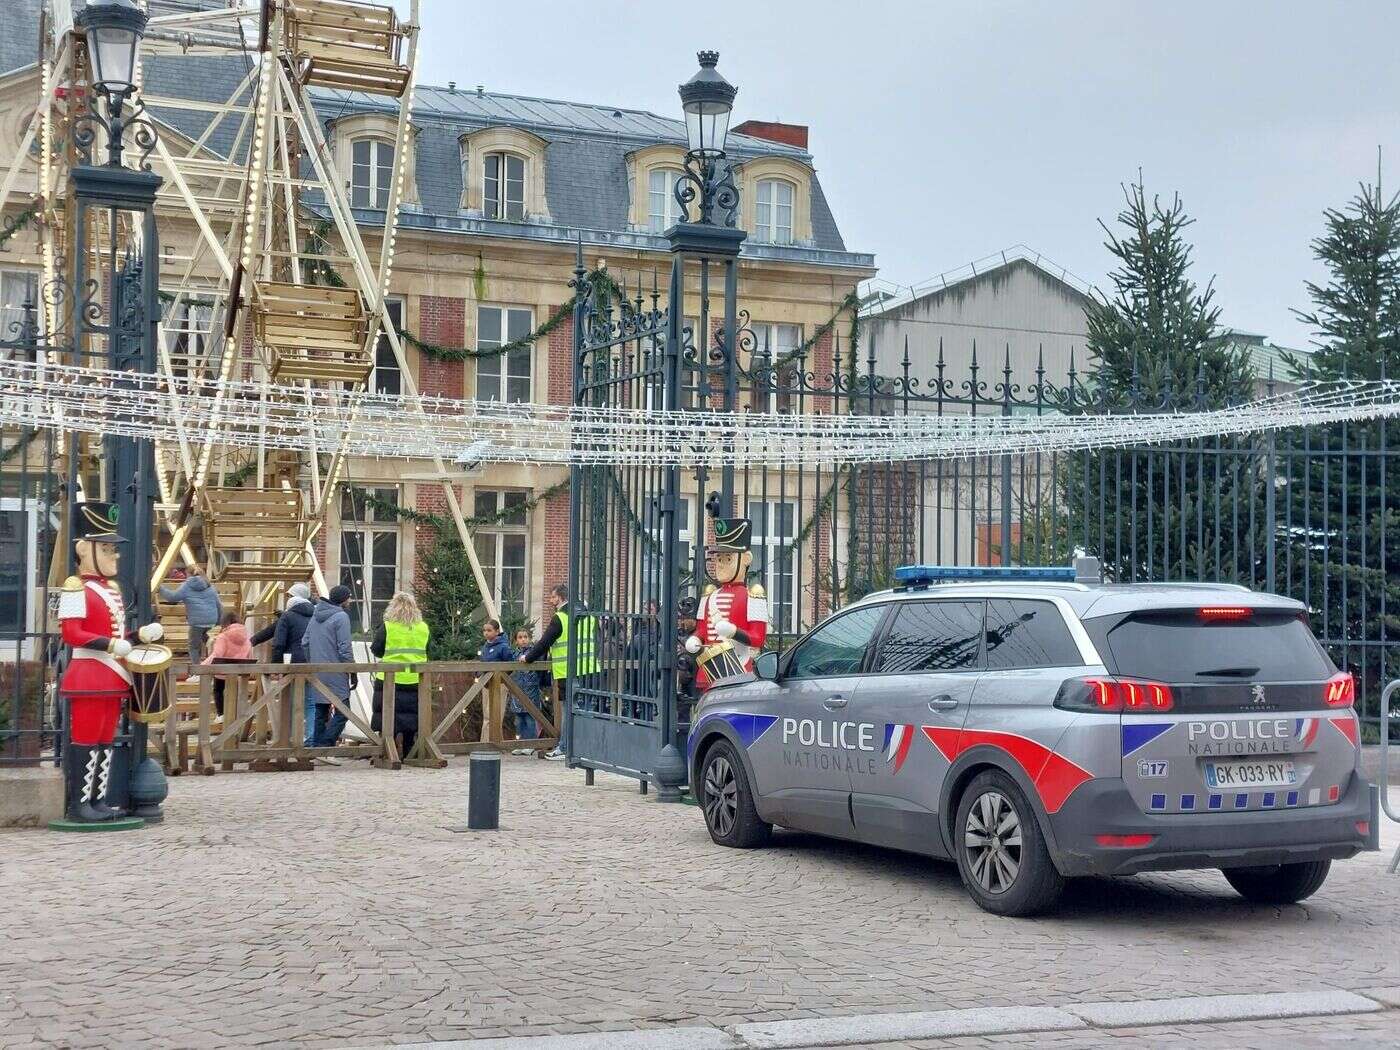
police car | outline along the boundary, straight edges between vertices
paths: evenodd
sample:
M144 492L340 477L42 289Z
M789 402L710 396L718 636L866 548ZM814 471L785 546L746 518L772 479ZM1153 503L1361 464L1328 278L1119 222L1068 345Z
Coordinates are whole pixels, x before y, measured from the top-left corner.
M1378 846L1378 792L1360 775L1354 680L1336 668L1308 627L1304 605L1230 584L1105 585L1093 558L1066 569L905 567L896 571L896 589L872 595L833 615L782 654L763 653L753 673L711 687L695 713L688 748L691 786L715 843L740 849L762 846L775 825L955 860L969 894L987 911L1024 916L1051 907L1069 877L1215 867L1244 898L1269 903L1297 902L1320 888L1332 862Z

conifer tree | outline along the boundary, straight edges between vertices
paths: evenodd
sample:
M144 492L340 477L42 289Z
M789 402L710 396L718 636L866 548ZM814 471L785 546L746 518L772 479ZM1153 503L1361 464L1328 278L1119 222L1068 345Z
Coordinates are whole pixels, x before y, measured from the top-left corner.
M1179 195L1167 202L1148 194L1140 178L1124 188L1125 203L1113 227L1101 222L1115 267L1108 276L1113 294L1096 298L1087 309L1087 354L1061 406L1072 412L1195 411L1222 407L1250 399L1255 377L1247 354L1220 337L1213 286L1199 287L1191 277L1192 247L1185 235L1192 222ZM1230 446L1229 469L1219 474L1224 457L1204 455L1203 446L1105 450L1063 456L1056 470L1058 520L1052 522L1043 514L1026 528L1021 549L1043 560L1049 550L1061 561L1078 549L1101 558L1110 577L1117 580L1206 579L1249 580L1263 546L1238 530L1236 510L1255 498L1260 484L1247 443ZM1221 526L1226 530L1226 543L1209 542Z
M1306 435L1289 435L1286 440L1287 513L1280 509L1280 589L1308 598L1315 630L1329 641L1336 661L1359 675L1365 696L1373 697L1397 668L1384 664L1384 646L1344 646L1343 641L1400 636L1400 474L1387 469L1385 456L1364 453L1394 446L1397 432L1394 423L1370 421L1313 429ZM1312 308L1296 314L1313 330L1315 350L1307 362L1295 361L1294 366L1316 380L1400 378L1400 196L1383 197L1379 175L1375 185L1363 184L1344 208L1324 211L1324 231L1313 243L1314 256L1327 267L1325 282L1306 284Z
M470 660L476 658L482 644L480 591L456 530L435 527L436 539L423 557L419 572L418 593L420 608L430 629L429 660Z

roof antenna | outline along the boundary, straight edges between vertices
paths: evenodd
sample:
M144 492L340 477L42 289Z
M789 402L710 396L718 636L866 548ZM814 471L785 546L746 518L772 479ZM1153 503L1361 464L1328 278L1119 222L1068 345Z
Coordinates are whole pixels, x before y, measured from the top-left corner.
M479 83L476 87L476 91L478 96L484 95L484 85Z

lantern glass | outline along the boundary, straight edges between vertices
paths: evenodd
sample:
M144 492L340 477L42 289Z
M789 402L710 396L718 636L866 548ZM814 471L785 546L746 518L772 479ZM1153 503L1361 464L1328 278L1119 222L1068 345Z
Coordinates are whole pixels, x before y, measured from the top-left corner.
M140 36L134 29L121 26L91 25L87 31L88 50L93 69L93 81L103 85L114 94L124 94L130 91L134 83L137 48Z
M684 106L689 149L695 153L708 156L724 154L732 108L727 102L711 101L693 101Z

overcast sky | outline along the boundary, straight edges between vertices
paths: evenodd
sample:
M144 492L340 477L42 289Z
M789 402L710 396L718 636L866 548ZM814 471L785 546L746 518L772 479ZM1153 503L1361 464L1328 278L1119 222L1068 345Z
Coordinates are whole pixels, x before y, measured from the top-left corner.
M739 89L734 119L776 119L810 125L816 167L849 249L875 252L882 278L914 283L1021 242L1088 280L1100 282L1110 264L1096 219L1112 220L1122 200L1119 185L1142 169L1149 190L1168 196L1178 190L1193 217L1197 281L1214 278L1224 323L1299 346L1309 339L1289 308L1306 305L1304 281L1320 275L1308 244L1321 230L1323 208L1345 202L1361 180L1375 178L1377 145L1389 160L1387 184L1400 189L1400 3L1236 0L977 2L898 0L707 0L702 4L594 0L590 2L423 0L422 82L485 86L489 90L678 113L675 86L693 72L699 47L721 51L720 69Z

